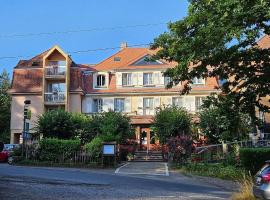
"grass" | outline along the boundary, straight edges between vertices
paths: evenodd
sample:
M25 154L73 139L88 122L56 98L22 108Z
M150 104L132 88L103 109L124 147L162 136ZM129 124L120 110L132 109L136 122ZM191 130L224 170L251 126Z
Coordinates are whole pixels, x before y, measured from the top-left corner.
M199 175L200 176L206 176L218 178L228 180L232 180L237 181L242 180L246 173L247 172L243 169L242 168L231 165L225 165L221 163L210 164L202 163L197 163L195 164L191 163L187 165L180 168L180 170L182 173Z
M240 183L240 188L239 192L233 194L231 198L233 200L255 200L257 199L253 196L252 191L253 184L252 177L248 176L246 176Z

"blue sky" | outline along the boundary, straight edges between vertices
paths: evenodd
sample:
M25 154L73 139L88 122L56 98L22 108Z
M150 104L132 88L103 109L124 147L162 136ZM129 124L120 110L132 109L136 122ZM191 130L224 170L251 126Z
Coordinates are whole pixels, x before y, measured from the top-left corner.
M0 2L0 57L11 56L25 56L20 59L27 59L57 44L66 51L72 51L94 49L116 47L120 46L121 42L126 41L129 45L144 44L152 42L155 37L167 30L165 24L145 27L111 30L96 31L75 33L17 37L4 37L2 35L36 33L89 29L107 27L130 26L144 24L152 24L165 23L171 21L175 21L182 18L186 15L188 3L187 0L172 0L168 1L160 0L136 0L132 1L128 0L87 0L64 0L48 0L44 1L30 0L11 0ZM77 54L71 54L73 60L77 63L98 63L118 50L108 50L106 51L99 51ZM0 59L0 71L6 68L10 74L13 68L20 58L14 59Z

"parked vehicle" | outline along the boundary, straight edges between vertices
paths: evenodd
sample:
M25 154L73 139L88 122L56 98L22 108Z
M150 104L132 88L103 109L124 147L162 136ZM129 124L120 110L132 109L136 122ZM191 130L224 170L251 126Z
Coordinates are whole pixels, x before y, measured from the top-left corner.
M21 146L18 144L4 144L3 147L2 151L0 151L0 162L7 162L9 158L11 153L12 153L15 148L19 148Z
M255 182L253 188L253 193L255 197L262 199L270 200L270 160L268 161L266 161L266 163L259 171L256 175L255 178Z

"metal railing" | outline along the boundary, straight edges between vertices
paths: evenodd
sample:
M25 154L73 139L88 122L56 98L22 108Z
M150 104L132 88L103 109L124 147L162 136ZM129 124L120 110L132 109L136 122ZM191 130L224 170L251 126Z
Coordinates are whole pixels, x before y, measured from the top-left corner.
M48 66L45 68L45 72L46 76L64 76L66 73L66 66Z
M63 92L59 92L57 93L46 93L44 94L45 102L52 103L64 103L66 98L65 93Z

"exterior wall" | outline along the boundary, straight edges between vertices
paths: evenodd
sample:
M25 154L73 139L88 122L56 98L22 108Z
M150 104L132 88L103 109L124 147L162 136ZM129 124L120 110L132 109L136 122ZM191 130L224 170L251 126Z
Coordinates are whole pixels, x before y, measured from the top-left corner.
M14 143L14 134L17 133L22 133L23 127L23 121L24 101L27 100L31 100L31 105L28 107L31 111L31 116L30 125L30 129L34 127L36 121L38 116L39 115L43 112L42 97L42 95L12 95L11 112L11 143Z
M81 95L79 94L69 94L69 111L72 112L76 112L80 113L82 112L81 110L82 106Z
M183 107L187 109L189 112L193 113L197 112L195 102L196 97L206 97L207 95L202 93L202 94L180 96L176 94L157 96L158 95L152 95L148 94L137 96L133 96L129 95L123 96L115 95L117 96L104 96L106 95L98 96L87 96L83 98L82 105L82 113L91 113L93 112L92 107L93 109L93 99L94 99L98 98L103 100L103 111L108 111L109 109L114 110L114 99L119 98L124 98L125 100L125 109L124 113L126 113L132 115L143 115L142 109L143 107L143 98L153 98L154 108L154 109L161 106L164 105L172 105L172 98L175 97L179 97L183 99ZM154 111L153 109L153 113L150 115L154 115Z

